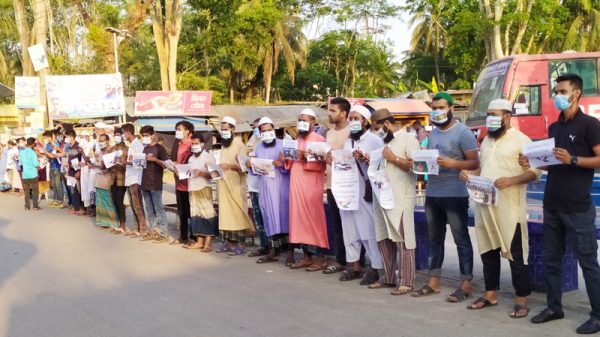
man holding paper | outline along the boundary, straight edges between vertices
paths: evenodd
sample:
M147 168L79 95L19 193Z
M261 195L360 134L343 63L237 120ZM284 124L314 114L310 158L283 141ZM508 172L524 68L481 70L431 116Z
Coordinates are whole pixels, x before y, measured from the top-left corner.
M429 175L426 193L425 210L429 235L429 282L412 295L415 297L426 296L439 293L441 277L441 270L444 259L444 246L447 224L449 224L458 252L460 273L462 281L459 287L448 297L448 301L455 303L463 301L472 294L471 281L473 277L473 249L468 230L468 218L469 196L464 183L458 177L460 170L474 170L479 167L478 148L475 136L467 126L453 119L453 98L448 93L440 92L433 97L430 120L438 127L431 132L429 139L428 150L438 150L440 155L437 159L439 170L439 175Z
M223 231L226 242L217 252L222 253L229 252L229 255L234 256L245 254L245 249L243 245L247 234L256 231L248 215L247 188L246 178L239 165L237 158L247 154L246 147L243 143L240 138L235 135L235 127L237 123L233 117L225 116L221 123L221 127L222 149L220 155L220 165L223 172L223 179L219 179L217 183L219 214L219 230Z
M290 267L294 269L304 269L311 272L323 270L328 266L324 256L324 250L329 248L326 219L323 203L323 196L325 177L325 161L306 162L306 150L307 142L325 142L325 138L314 132L316 121L316 113L310 109L305 109L300 112L297 123L299 137L298 144L298 160L285 160L285 168L290 170L290 242L301 245L304 253L304 258Z
M410 158L412 152L420 148L418 140L397 125L394 118L387 109L379 109L371 117L374 131L384 139L385 147L378 151L371 152L369 175L372 181L382 180L376 176L384 176L393 197L390 205L390 200L384 200L382 193L375 193L373 208L376 240L383 259L384 275L375 283L368 287L374 289L385 287L395 287L391 295L405 295L413 290L416 272L415 267L415 259L416 239L414 225L414 212L416 197L416 176L411 170L413 162ZM374 192L379 187L374 186Z
M125 175L125 185L127 188L130 204L137 226L137 228L130 232L125 233L133 237L140 237L142 232L144 235L146 231L146 224L142 198L142 193L140 187L142 179L143 168L135 167L132 164L133 155L138 154L143 154L143 146L135 134L135 129L133 124L127 123L122 126L123 135L129 144L126 170Z
M372 151L383 147L383 140L373 133L368 131L371 113L367 108L361 105L356 105L351 107L349 116L350 136L345 142L342 151L346 151L354 157L350 162L355 171L354 184L358 184L356 191L349 190L355 199L356 208L350 209L338 206L342 224L344 242L347 262L351 264L351 268L348 268L340 278L340 281L348 281L360 278L363 274L360 262L361 251L364 247L371 262L372 269L364 275L361 285L370 285L378 281L379 277L383 275L383 264L381 254L377 245L373 215L372 191L368 177L368 154ZM344 200L345 195L337 194L343 191L338 184L336 177L332 177L332 192L337 202ZM334 165L337 161L332 153Z
M556 108L561 111L558 121L549 126L549 137L554 138L556 143L554 154L561 164L548 167L548 178L545 186L544 199L544 220L543 239L545 274L547 289L547 308L531 319L533 323L543 323L564 317L562 302L562 261L566 237L572 238L579 264L582 270L591 307L590 319L577 328L576 332L580 334L590 334L600 331L600 268L597 258L598 246L595 233L595 224L596 210L590 194L595 169L600 168L600 122L595 118L584 114L578 105L584 89L582 78L574 74L563 74L556 79L554 103ZM528 165L527 161L523 159L523 164Z
M527 206L526 187L528 183L537 180L542 173L536 169L523 169L519 163L519 155L524 145L532 142L526 135L510 126L512 103L504 99L496 99L489 104L486 122L488 133L481 145L480 154L481 169L460 171L460 179L467 182L470 176L480 176L491 180L498 190L497 205L475 203L475 229L483 267L485 286L485 293L467 308L474 310L494 306L498 303L496 293L500 289L501 255L509 260L513 284L516 294L515 306L510 314L511 318L522 318L528 315L527 297L531 294L531 283L528 263L529 243L527 221Z
M257 173L253 171L251 161L255 159L271 160L275 170L275 176L271 177L264 175L258 175L258 185L259 189L258 200L266 234L269 240L269 245L268 254L258 259L257 263L265 263L278 261L279 254L283 252L287 252L286 266L290 266L294 263L293 250L288 243L289 239L289 200L290 182L289 171L283 167L283 162L279 158L282 148L282 140L276 138L274 125L272 120L268 117L264 117L259 120L258 125L260 133L260 143L256 145L255 152L255 157L247 160L246 165L253 175Z
M150 232L142 236L142 241L156 240L156 242L161 243L169 242L170 238L167 220L162 198L164 166L163 161L168 160L168 156L163 146L157 143L153 126L145 125L140 131L142 137L143 153L146 155L147 165L143 171L141 184L140 188L143 196L148 225Z

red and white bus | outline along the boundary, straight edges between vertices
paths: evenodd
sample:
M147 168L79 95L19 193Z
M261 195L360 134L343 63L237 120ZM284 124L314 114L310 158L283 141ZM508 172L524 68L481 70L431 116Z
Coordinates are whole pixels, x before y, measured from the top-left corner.
M580 105L584 113L600 118L600 89L599 84L600 52L586 53L575 53L568 52L560 54L523 55L516 55L500 59L488 64L480 74L475 85L468 118L466 124L473 129L480 138L484 135L478 131L485 131L485 119L488 105L493 99L505 98L514 103L513 114L511 125L517 128L534 140L547 138L547 130L549 125L556 121L560 112L554 107L553 98L553 88L557 77L566 73L575 73L582 77L584 85L583 96L580 101Z

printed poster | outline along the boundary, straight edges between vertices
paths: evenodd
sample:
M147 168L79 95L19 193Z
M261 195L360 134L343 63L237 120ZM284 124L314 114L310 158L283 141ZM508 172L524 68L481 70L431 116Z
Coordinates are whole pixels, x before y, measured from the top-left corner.
M529 143L523 146L523 155L528 157L530 166L536 168L553 165L562 164L554 155L553 151L555 147L555 141L554 137L549 139Z
M257 158L250 158L251 163L253 172L257 175L270 177L271 178L275 178L275 168L273 162L273 160Z
M336 201L337 205L340 210L358 210L359 206L360 196L359 175L355 160L352 153L352 150L333 150L331 153L333 159L331 181L332 185L331 189Z
M490 178L480 177L481 176L468 175L468 180L466 185L470 198L474 201L480 204L497 206L498 202L498 189L494 185L494 180Z
M387 210L391 210L395 208L395 201L392 188L389 177L386 170L386 163L383 157L383 148L376 150L370 152L370 164L368 172L369 179L371 184L373 193L382 208Z
M293 139L288 138L284 138L283 140L282 149L283 155L285 159L292 160L297 160L298 158L297 150L298 148L298 141Z
M327 155L331 148L328 143L324 142L314 142L308 141L306 148L306 159L308 162L319 161L325 161Z
M37 108L40 103L40 81L39 77L24 77L17 76L15 79L15 106L18 108Z
M413 166L413 173L421 175L439 175L439 165L437 164L437 160L439 156L439 150L417 150L412 152Z

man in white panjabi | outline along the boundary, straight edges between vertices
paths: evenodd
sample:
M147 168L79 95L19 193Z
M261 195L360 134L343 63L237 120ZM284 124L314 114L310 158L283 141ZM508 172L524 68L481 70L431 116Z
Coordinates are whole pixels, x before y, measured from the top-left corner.
M516 294L516 302L510 315L513 319L526 317L529 311L527 304L527 296L531 294L529 268L527 264L529 243L528 239L526 185L530 182L537 180L542 173L536 169L523 169L519 163L519 156L524 145L532 141L520 131L510 127L510 121L512 110L512 103L504 99L496 99L489 104L486 122L488 133L481 145L480 154L480 169L473 171L461 171L460 179L467 182L470 174L493 179L494 185L498 190L497 206L475 203L475 230L483 266L486 293L467 308L474 310L494 306L498 303L496 293L499 288L500 278L501 255L509 260L513 284Z

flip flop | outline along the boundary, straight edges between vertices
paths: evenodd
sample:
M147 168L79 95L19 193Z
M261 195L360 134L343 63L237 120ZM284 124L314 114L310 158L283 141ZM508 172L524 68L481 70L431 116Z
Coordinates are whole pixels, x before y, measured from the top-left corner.
M246 250L238 246L239 247L236 247L227 255L232 256L237 256L246 254Z
M514 304L513 311L508 316L514 319L518 319L527 317L530 311L530 309L525 305ZM524 310L525 312L525 314L521 316L517 315L518 312Z
M201 252L208 253L213 251L212 248L203 248L202 247Z
M415 292L414 292L410 295L413 297L422 297L434 295L440 293L440 290L435 290L429 286L427 285L424 286Z
M290 267L294 265L295 264L295 260L292 258L287 258L285 264L286 267Z
M307 272L314 272L324 270L326 267L326 265L313 264L309 266L306 269Z
M466 293L464 290L460 289L456 289L453 293L448 296L447 301L453 303L458 303L462 302L471 296L471 294L470 293Z
M290 269L297 270L295 269L300 269L309 267L311 264L302 260L299 262L295 263L290 266Z
M280 260L276 257L268 256L269 255L259 258L256 262L257 264L261 264L275 262L279 261Z
M258 249L248 254L248 257L257 257L264 256L268 254L265 250L261 248L262 249Z
M488 307L492 307L498 305L498 302L494 303L491 302L487 299L483 297L479 297L474 303L467 306L467 309L472 310L478 310L483 309Z
M390 294L395 296L399 296L407 294L413 291L413 288L412 288L405 286L401 286L391 291Z
M323 272L325 274L334 274L340 272L342 272L346 270L346 267L342 266L335 265L331 265L324 269Z
M363 273L362 272L354 271L344 272L343 274L339 279L339 281L350 281L358 279L362 277L363 275Z

